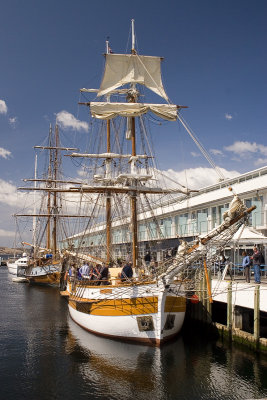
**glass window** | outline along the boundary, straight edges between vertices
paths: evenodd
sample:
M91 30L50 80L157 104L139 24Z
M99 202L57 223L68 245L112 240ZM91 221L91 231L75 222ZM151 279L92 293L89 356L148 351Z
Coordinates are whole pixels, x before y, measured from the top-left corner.
M206 233L208 230L208 209L204 209L197 212L197 229L198 233Z
M139 224L138 229L138 239L141 240L146 240L146 225L142 224Z
M179 219L178 234L181 236L187 235L188 233L188 213L180 215L179 214Z
M212 212L212 229L216 227L217 223L217 207L212 207L211 214Z
M263 196L257 196L259 197L254 197L252 200L252 206L255 205L256 207L256 209L252 211L251 216L252 226L254 227L261 226L263 223L263 215L262 210L263 200Z
M222 223L223 221L223 216L224 212L228 210L229 208L229 204L225 204L227 205L222 205L218 206L219 219L219 223Z
M164 230L163 231L164 237L170 237L171 235L172 219L170 216L169 218L165 218L163 221Z

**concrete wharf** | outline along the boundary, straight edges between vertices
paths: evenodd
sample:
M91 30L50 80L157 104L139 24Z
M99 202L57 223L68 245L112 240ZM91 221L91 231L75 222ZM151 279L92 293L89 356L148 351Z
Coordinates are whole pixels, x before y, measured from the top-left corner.
M210 277L210 285L212 292L212 298L209 298L207 287L207 283L205 277L199 281L196 293L199 303L188 301L187 314L187 318L193 323L199 322L209 328L224 339L231 341L240 343L253 349L259 352L267 353L267 282L266 273L262 271L261 284L255 284L253 274L251 277L251 282L247 283L243 275L234 275L231 280L229 275L224 279L220 279L215 275Z

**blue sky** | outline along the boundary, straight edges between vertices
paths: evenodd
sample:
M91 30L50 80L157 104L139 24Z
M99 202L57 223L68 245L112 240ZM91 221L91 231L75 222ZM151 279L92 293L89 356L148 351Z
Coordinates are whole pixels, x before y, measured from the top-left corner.
M86 112L78 108L80 87L98 87L103 71L106 36L110 36L110 46L114 52L123 53L129 50L130 20L135 19L138 53L163 56L163 81L169 97L175 104L188 105L188 109L183 111L183 117L212 156L216 164L224 169L226 175L245 172L267 165L266 105L267 37L267 2L263 0L250 1L244 0L206 0L168 1L148 0L130 2L118 0L97 2L86 0L11 0L1 3L0 24L0 138L0 204L1 210L0 245L10 244L15 227L10 215L20 207L16 203L15 187L21 184L21 179L33 176L33 146L41 144L49 129L49 123L55 124L56 114L65 111L72 115L79 127L79 121L86 121ZM183 128L164 124L163 128L155 125L155 150L158 155L160 168L165 171L169 170L179 178L185 169L189 169L203 181L209 166ZM83 129L74 131L63 124L61 128L64 144L68 146L75 142L77 135L83 140L86 133Z

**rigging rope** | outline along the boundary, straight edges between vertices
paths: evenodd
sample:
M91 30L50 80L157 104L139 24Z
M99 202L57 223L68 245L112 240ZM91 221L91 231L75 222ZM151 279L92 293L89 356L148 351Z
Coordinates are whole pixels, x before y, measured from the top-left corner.
M209 155L207 151L204 147L196 137L193 133L192 131L182 117L178 113L178 119L186 130L201 152L212 167L216 172L221 180L225 180L225 177L221 171L212 159L210 155Z

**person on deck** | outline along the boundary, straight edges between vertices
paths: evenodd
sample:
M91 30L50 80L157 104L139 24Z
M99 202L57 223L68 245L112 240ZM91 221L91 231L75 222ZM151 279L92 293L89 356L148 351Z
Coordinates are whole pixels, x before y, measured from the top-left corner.
M100 272L101 265L99 264L96 265L96 266L92 268L89 275L89 279L94 282L90 283L90 284L97 285L99 280Z
M226 260L226 259L223 253L222 252L219 258L219 269L221 274L223 274L224 268L225 268Z
M100 269L99 271L99 275L98 277L99 283L97 284L107 285L109 283L108 278L109 273L109 269L107 265L103 264Z
M82 277L90 275L89 274L89 269L90 269L88 264L86 263L85 263L81 266L80 271L80 273Z
M254 247L253 252L254 252L253 254L252 261L253 259L254 275L255 283L258 284L262 283L261 282L260 269L261 259L261 255L257 247Z
M151 260L151 256L149 251L147 251L144 257L144 261L145 261L147 267L151 266L150 265Z
M132 278L133 274L133 270L131 265L130 263L126 263L123 268L121 272L120 277L122 282L126 281Z
M242 254L243 258L242 262L242 266L244 269L246 282L250 283L250 258L245 250Z
M70 279L71 285L71 291L75 291L76 285L77 274L77 270L75 264L72 264L70 269L69 272Z

